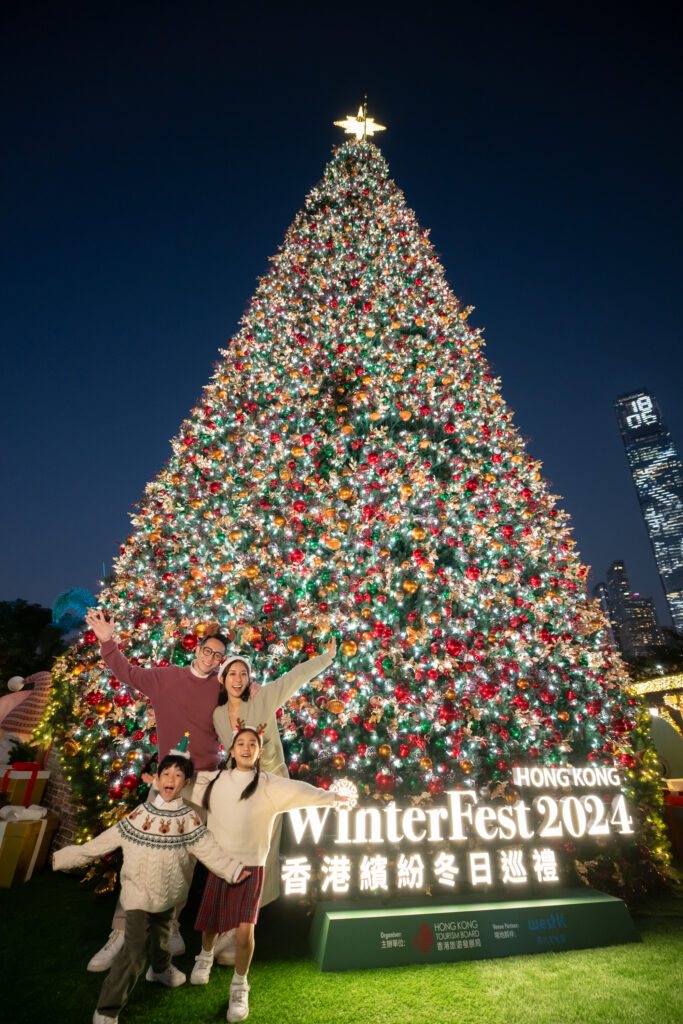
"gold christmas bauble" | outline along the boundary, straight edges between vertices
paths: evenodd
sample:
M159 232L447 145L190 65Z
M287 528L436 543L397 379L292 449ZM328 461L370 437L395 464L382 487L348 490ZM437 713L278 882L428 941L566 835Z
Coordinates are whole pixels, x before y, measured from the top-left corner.
M357 651L357 645L355 641L351 640L345 640L341 645L341 649L343 654L348 657L351 657L355 655Z
M231 542L234 543L238 541L242 538L242 531L236 528L231 530L228 535Z
M101 717L104 716L110 712L112 708L112 701L104 700L99 702L95 705L94 709L97 715Z
M334 714L340 714L344 711L345 707L344 703L341 700L333 699L327 702L326 710Z
M468 775L472 772L473 766L471 761L465 759L457 763L463 772L463 773Z
M253 563L248 565L244 571L245 576L250 579L256 578L259 574L259 566Z
M68 757L74 756L80 750L80 746L78 742L70 738L65 741L64 746L64 752Z
M346 764L346 757L343 753L339 753L334 756L333 760L333 764L335 769L340 770L344 768Z
M529 681L524 678L519 678L516 683L517 688L523 691L528 689L529 685Z
M403 583L403 590L412 595L417 591L418 585L415 581L411 580L405 580Z
M123 765L123 761L119 758L114 759L111 764L111 769L112 773L116 773L120 771Z
M421 541L426 537L426 532L424 528L420 526L415 526L412 531L413 539Z
M279 528L283 527L285 525L286 521L285 517L281 515L276 515L273 520L275 525Z
M302 649L304 645L304 638L298 635L294 635L289 638L287 642L287 646L290 651L294 652L298 651Z
M385 743L380 745L378 749L378 753L381 757L386 758L391 757L392 753L392 749L390 745Z
M400 488L400 497L402 500L406 500L413 495L413 489L412 485L408 484L402 484Z
M420 767L425 771L430 771L432 768L432 762L431 758L425 756L420 759Z
M138 758L138 752L135 750L129 750L126 754L126 759L128 763L134 763Z
M452 700L456 699L457 695L456 691L449 687L444 694L444 698L448 700Z
M353 496L353 491L351 487L345 485L340 488L338 494L340 498L345 501L349 500Z
M401 410L399 414L401 421L407 422L411 418L412 414L410 410Z
M331 550L335 551L339 549L341 545L340 539L336 537L326 537L325 540L326 546Z
M568 721L570 717L569 713L565 710L558 712L558 719L559 719L564 722Z
M305 450L303 446L299 445L295 445L292 449L292 457L298 458L303 455Z

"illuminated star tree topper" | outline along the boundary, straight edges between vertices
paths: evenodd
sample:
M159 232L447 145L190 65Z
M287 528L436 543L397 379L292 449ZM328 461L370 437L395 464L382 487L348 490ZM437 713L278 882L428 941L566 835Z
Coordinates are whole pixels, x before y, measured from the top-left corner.
M334 121L335 126L343 128L346 134L355 135L358 142L372 135L376 132L386 130L386 126L376 123L372 117L368 117L367 108L367 97L364 102L358 109L357 115L347 115L346 119L342 121Z

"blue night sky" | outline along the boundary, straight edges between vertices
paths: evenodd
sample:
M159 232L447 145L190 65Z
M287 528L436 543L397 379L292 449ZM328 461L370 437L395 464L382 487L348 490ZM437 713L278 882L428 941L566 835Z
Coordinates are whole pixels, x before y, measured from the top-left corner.
M579 550L599 579L614 558L625 558L633 587L665 607L612 408L616 395L645 385L656 395L675 440L683 447L679 338L681 313L681 24L677 3L642 5L455 2L246 5L212 2L35 3L4 4L0 34L3 150L0 332L3 340L2 562L0 600L21 597L50 605L58 593L75 586L94 589L129 529L127 514L169 455L169 442L202 389L288 226L342 135L331 123L355 111L365 92L374 118L390 128L377 138L395 179L433 241L455 293L476 309L469 322L486 328L487 353L521 431L572 519Z

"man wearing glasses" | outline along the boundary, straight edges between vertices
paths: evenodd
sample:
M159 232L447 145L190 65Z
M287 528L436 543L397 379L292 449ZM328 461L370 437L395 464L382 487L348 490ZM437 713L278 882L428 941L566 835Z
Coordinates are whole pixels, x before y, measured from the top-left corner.
M218 703L219 691L217 669L225 655L228 640L219 634L207 637L196 650L196 656L191 665L144 668L130 664L112 638L116 624L99 609L89 609L85 617L87 624L100 642L101 658L116 679L148 697L153 706L160 755L176 748L187 731L190 735L191 755L196 771L213 770L219 765L219 741L213 727L213 713ZM88 970L97 972L107 970L123 943L122 917L115 914L112 933L106 944L88 963ZM184 952L184 943L179 933L176 919L169 942L169 951L174 954Z

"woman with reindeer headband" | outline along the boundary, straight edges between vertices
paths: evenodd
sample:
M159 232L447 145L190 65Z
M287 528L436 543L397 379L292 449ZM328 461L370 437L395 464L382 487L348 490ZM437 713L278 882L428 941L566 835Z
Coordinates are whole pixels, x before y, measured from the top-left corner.
M214 958L214 948L218 934L235 930L237 939L234 975L231 982L227 1021L243 1021L249 1014L247 974L254 950L254 929L258 916L264 877L264 869L275 821L282 812L314 805L330 806L346 800L333 792L262 770L264 747L262 736L255 728L247 726L237 730L231 742L229 765L221 769L208 784L202 778L192 784L188 797L195 805L201 803L207 813L207 827L224 850L242 863L249 876L239 883L229 884L210 871L194 927L202 931L202 946L190 978L192 984L207 984Z
M228 654L218 669L219 693L218 704L212 716L216 733L226 750L230 749L233 738L241 727L253 727L261 734L263 750L261 760L263 770L285 778L289 778L276 717L277 711L302 687L331 665L336 653L336 641L333 636L325 645L325 652L298 665L285 674L261 687L254 683L250 661L240 654ZM276 824L266 865L264 887L261 902L264 907L279 896L279 851L282 823L280 819ZM223 964L234 964L235 935L220 936L216 949L216 959Z

